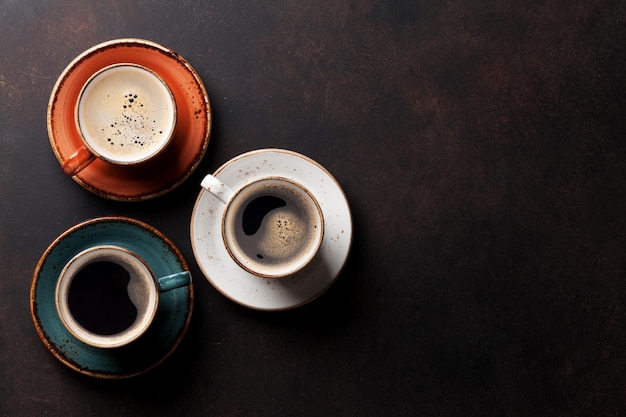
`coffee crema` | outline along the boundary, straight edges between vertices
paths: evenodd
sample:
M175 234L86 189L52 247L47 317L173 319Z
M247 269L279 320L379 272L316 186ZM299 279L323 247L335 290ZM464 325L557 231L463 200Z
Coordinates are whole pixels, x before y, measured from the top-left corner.
M152 71L136 65L124 64L105 68L94 76L84 87L79 98L76 111L77 124L86 144L94 153L111 162L125 164L143 161L159 153L169 141L175 128L176 106L173 96L167 85Z

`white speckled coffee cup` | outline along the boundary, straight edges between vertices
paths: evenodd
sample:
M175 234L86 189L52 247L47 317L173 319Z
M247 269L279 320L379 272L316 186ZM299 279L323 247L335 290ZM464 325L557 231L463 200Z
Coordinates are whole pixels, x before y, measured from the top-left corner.
M203 187L225 203L222 219L222 237L227 250L232 259L241 267L252 274L266 278L281 278L294 274L309 264L319 250L324 235L324 220L320 206L312 194L303 186L290 179L279 177L267 177L251 182L236 190L232 190L216 178L209 175L203 181Z

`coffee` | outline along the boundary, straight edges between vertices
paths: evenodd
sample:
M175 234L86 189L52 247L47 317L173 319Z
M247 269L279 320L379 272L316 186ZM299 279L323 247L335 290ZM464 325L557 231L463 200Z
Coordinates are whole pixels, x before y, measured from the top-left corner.
M75 337L90 345L100 347L117 347L128 343L142 335L154 318L159 298L159 290L157 282L147 265L134 253L116 246L97 246L86 250L76 255L64 268L60 275L56 291L57 310L64 325Z
M91 332L101 335L112 335L130 328L137 318L138 310L129 297L128 289L131 279L130 273L122 266L114 262L106 261L98 261L85 266L76 273L69 288L67 297L70 313L82 327Z
M87 146L98 156L113 163L125 164L141 162L157 154L166 146L174 131L176 116L176 105L170 89L154 72L136 65L124 64L107 67L93 77L84 87L78 101L76 111L77 125Z
M285 276L298 270L312 258L319 247L323 230L323 222L320 209L316 201L308 192L298 185L284 178L266 178L246 186L234 195L227 207L223 219L223 234L227 248L233 259L245 269L260 276L272 277Z

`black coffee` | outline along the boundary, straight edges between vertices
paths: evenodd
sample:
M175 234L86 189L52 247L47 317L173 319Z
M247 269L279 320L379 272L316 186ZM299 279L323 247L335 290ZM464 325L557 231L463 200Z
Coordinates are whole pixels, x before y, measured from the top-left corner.
M71 313L79 324L91 332L102 335L111 335L119 333L129 328L137 318L137 309L130 299L127 288L131 278L129 272L119 264L107 261L98 261L87 265L78 271L73 280L68 291L68 304Z

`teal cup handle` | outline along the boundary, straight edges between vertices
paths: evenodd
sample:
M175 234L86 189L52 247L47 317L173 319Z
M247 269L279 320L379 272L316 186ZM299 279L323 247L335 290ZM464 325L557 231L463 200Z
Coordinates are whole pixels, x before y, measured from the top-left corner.
M166 292L175 289L191 285L191 275L189 271L183 271L177 273L157 278L159 292Z

